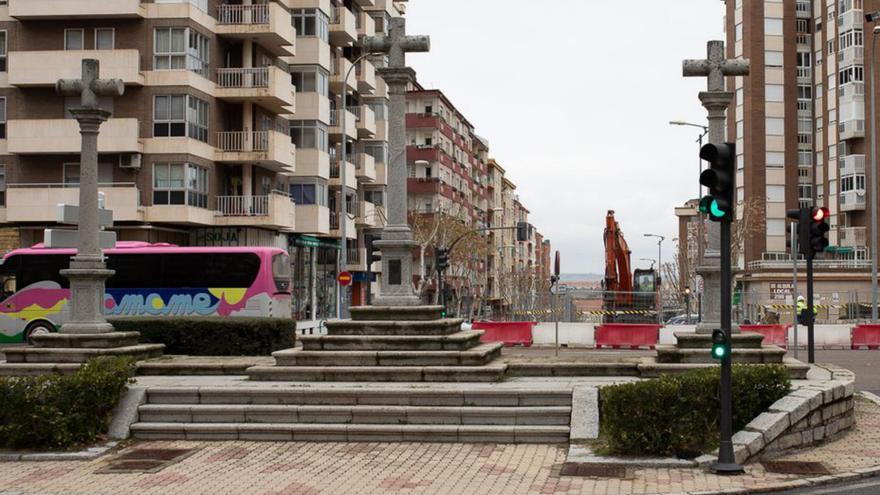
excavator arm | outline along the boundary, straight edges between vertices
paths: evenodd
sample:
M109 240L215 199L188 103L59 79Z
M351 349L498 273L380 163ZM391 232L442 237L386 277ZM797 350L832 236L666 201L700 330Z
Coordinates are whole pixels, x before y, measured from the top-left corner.
M616 307L632 305L632 287L633 280L631 268L630 251L621 231L618 223L615 219L613 210L608 210L606 217L606 225L604 233L606 270L605 277L605 290L613 293L613 297L606 297L606 302L612 301Z

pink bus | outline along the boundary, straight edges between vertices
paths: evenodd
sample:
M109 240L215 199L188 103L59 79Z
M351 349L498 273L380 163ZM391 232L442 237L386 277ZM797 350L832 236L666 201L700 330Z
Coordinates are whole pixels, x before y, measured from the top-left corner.
M260 247L180 247L170 244L153 244L142 242L118 242L115 248L104 251L108 268L115 270L115 276L108 278L104 302L107 317L144 316L209 316L290 317L291 281L289 258L283 249ZM75 254L75 249L50 249L38 244L31 248L13 250L4 256L0 268L2 291L0 306L0 343L27 342L32 335L55 331L69 319L69 282L58 272L68 267L70 258Z

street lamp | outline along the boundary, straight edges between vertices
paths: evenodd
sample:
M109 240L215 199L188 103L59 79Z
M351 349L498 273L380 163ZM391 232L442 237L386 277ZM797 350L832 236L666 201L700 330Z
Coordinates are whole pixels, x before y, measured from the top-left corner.
M870 192L871 242L871 273L872 295L872 323L877 323L878 315L878 264L877 241L877 173L876 143L877 141L875 95L876 90L875 83L875 69L874 64L877 35L880 31L880 26L875 26L872 31L872 43L871 58L869 62L870 78L870 107L871 127L871 170ZM880 20L880 10L866 13L865 18L869 24Z
M644 237L649 237L658 238L658 271L657 280L660 282L658 288L658 323L662 323L662 310L663 306L662 283L662 243L665 239L664 236L656 234L644 234Z
M640 261L649 261L651 264L650 269L652 270L654 269L654 265L656 261L655 259L649 258L640 258Z
M689 325L690 323L690 299L691 291L689 286L686 286L684 289L686 308L686 324Z

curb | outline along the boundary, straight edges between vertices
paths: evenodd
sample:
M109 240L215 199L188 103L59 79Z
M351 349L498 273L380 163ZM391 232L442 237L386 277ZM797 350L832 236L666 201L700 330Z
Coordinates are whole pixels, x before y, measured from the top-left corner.
M76 452L47 452L18 454L14 453L0 453L0 463L5 462L16 462L20 461L31 462L71 461L86 461L95 459L105 454L117 446L120 443L116 441L111 441Z

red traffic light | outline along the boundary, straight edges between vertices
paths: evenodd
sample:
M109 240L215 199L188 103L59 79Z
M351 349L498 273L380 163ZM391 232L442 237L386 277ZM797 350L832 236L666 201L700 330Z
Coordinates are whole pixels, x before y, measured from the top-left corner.
M829 215L829 210L823 206L818 208L814 208L812 214L812 219L817 222L824 221Z

